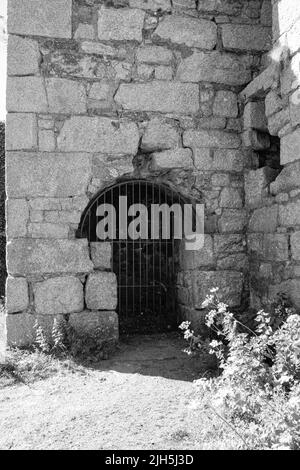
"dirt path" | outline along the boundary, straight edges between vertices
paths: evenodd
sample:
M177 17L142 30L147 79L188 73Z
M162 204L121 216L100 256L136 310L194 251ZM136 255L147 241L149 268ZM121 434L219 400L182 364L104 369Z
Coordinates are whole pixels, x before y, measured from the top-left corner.
M200 447L195 429L200 416L189 406L194 396L192 381L202 375L206 367L198 360L190 358L182 352L184 345L176 335L158 336L136 337L121 344L120 349L114 357L101 363L98 368L88 369L86 374L75 373L59 374L29 386L21 385L0 389L0 449L10 449L191 449Z

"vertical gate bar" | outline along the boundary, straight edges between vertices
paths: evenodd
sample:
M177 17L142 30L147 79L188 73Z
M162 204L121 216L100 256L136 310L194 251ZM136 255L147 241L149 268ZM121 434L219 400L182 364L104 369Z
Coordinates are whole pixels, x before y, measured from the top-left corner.
M171 255L172 263L172 318L175 314L175 293L176 289L175 282L176 284L175 275L175 268L174 257L175 251L174 242L175 222L175 217L173 217L172 232L173 230L172 243L172 251ZM171 190L171 205L173 205L174 201L174 193L172 188Z
M169 277L168 268L168 249L170 240L166 240L165 245L165 281L167 290L165 294L166 301L165 302L165 306L166 310L167 310L169 306L167 304L168 300L169 286L169 282L168 275ZM170 237L172 237L172 230L171 213L170 216L170 225L169 227ZM165 201L166 203L168 199L167 194L167 190L165 186Z
M133 300L132 298L133 310L133 315L134 317L135 309L135 240L133 240L131 241L132 245L132 259L133 271L132 294ZM134 182L132 182L132 195L133 199L132 204L135 204L135 196L134 192L135 188Z
M148 288L149 290L148 283L148 250L149 234L150 236L151 238L151 232L150 235L148 232L148 236L145 245L145 283L146 287L145 292L145 309L144 309L147 314L148 311ZM148 182L146 182L145 185L146 196L145 197L145 202L147 209L148 210ZM149 216L151 217L151 213L150 212L150 216L148 211L148 215L147 222L148 225L147 230L149 230Z
M119 222L120 218L120 212L119 214L120 208L120 201L121 189L121 185L119 185L118 188L118 200L117 205L118 203L117 219L116 223L118 228L116 236L117 236L116 245L118 248L119 263L118 264L118 308L120 312L121 303L122 289L122 283L121 276L122 272L121 268L122 264L122 246L120 238L120 226Z
M125 242L126 251L125 254L125 298L126 302L125 311L126 319L128 315L128 269L128 230L127 232ZM125 190L125 194L127 197L128 190L127 192L128 187L127 183L124 183L124 185L122 185L122 189L124 186ZM126 215L126 222L128 226L128 215Z
M142 256L141 252L142 248L141 240L141 236L140 235L139 244L139 280L140 278L139 285L139 312L140 316L142 312L142 267L141 269ZM141 204L141 184L140 180L138 184L139 192L139 203ZM140 229L141 231L141 226Z
M162 239L163 233L163 216L161 219L160 228L161 234L160 232L159 243L159 287L160 285L159 294L160 292L159 299L159 312L160 317L159 319L161 323L162 304L161 300L163 288L162 290L162 265L161 267L162 259L162 252L161 247L162 249L163 237ZM161 186L159 186L159 195L158 193L159 199L159 207L161 204Z
M157 312L154 312L155 306L155 239L152 239L152 257L153 255L152 264L152 306L153 314ZM152 182L152 204L154 204L154 195L155 197L154 190L154 185ZM153 234L155 233L154 230L155 227L154 220L151 219L151 225L153 222Z

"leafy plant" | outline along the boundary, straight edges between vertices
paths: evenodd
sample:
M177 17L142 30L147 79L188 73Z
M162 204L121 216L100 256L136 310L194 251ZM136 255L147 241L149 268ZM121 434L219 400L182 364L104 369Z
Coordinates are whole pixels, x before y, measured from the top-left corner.
M222 372L218 378L202 379L195 381L199 396L198 405L203 410L213 412L237 433L240 439L242 447L251 448L300 449L300 317L289 307L281 305L282 319L276 324L268 313L261 311L256 316L256 329L252 330L241 322L228 310L228 306L220 301L217 294L218 290L214 288L203 304L204 308L210 308L206 318L206 324L216 337L208 343L204 341L191 330L189 321L179 325L184 332L184 337L189 342L188 353L193 354L204 349L217 357L219 368Z

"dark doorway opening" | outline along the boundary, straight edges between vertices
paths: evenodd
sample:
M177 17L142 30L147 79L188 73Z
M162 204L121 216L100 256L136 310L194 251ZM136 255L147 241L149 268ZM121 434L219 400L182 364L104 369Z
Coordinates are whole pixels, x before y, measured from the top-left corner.
M118 303L117 312L119 316L119 322L120 334L146 334L176 330L178 326L177 295L176 282L181 244L181 240L174 238L175 216L171 210L167 219L160 216L155 222L151 216L151 209L153 204L161 205L165 203L170 209L173 204L178 204L182 207L187 200L166 185L144 180L134 179L119 182L101 192L94 197L83 215L80 227L80 237L86 237L92 242L98 241L96 225L103 219L103 215L99 217L97 209L101 204L111 204L115 209L116 214L115 223L115 236L105 240L112 243L112 269L117 276L118 286ZM147 209L148 238L131 239L130 237L123 239L120 235L119 201L121 196L126 196L127 213L127 227L136 217L128 214L129 208L134 204L143 204ZM157 228L158 238L150 238L154 223L158 224ZM164 236L168 231L168 239Z

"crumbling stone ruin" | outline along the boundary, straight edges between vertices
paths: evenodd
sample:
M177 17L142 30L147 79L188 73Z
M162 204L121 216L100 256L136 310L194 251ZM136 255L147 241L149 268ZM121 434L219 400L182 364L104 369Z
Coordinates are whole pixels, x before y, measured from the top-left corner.
M46 331L50 331L55 318L66 316L74 329L87 334L97 328L105 340L118 338L117 277L112 268L110 243L99 243L93 248L87 239L77 237L81 216L92 197L124 176L161 183L194 200L205 204L205 244L202 251L182 252L177 274L177 306L182 319L192 320L196 327L203 319L201 304L210 288L219 286L221 298L231 307L258 308L270 305L278 292L285 292L298 309L300 302L300 1L294 0L8 0L8 62L6 147L7 193L7 263L8 267L6 332L8 344L26 345L34 340L34 324L37 318Z

